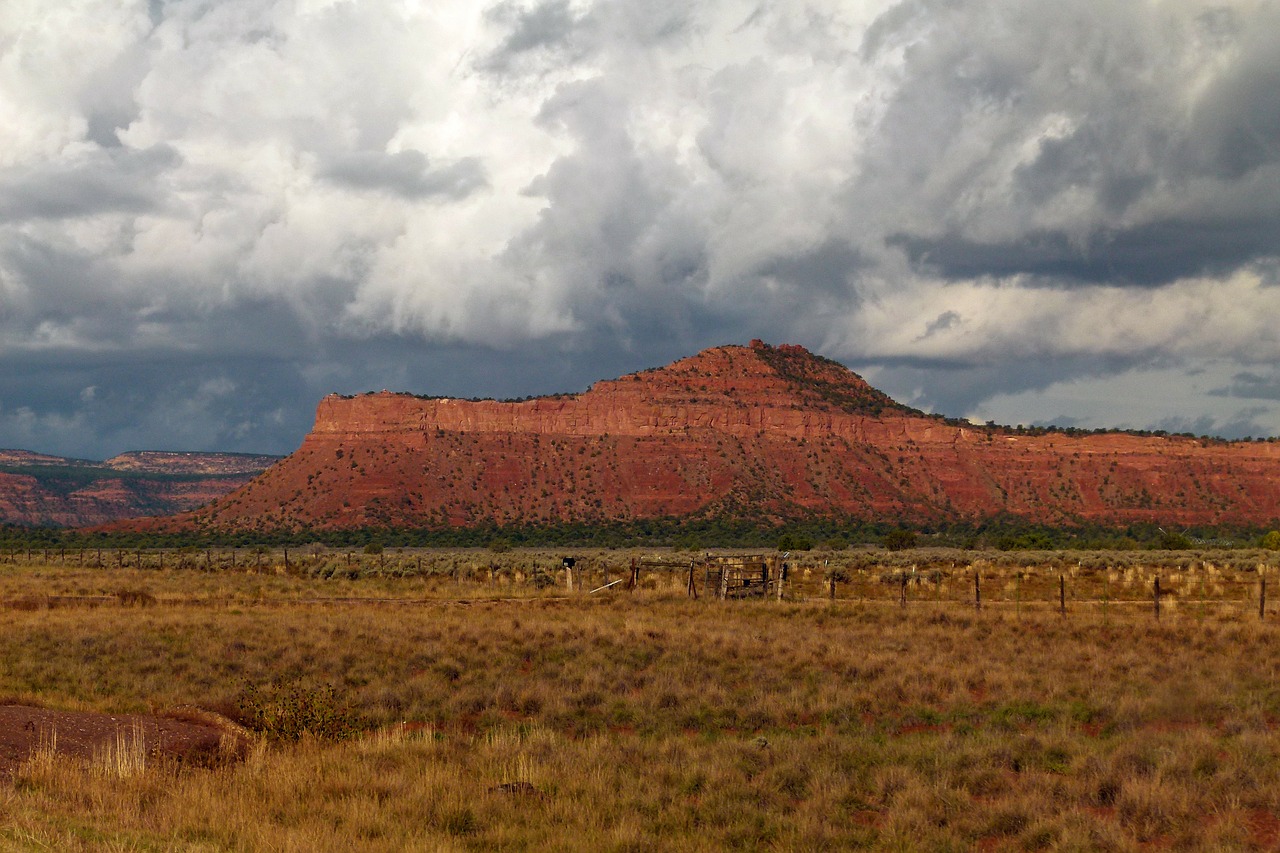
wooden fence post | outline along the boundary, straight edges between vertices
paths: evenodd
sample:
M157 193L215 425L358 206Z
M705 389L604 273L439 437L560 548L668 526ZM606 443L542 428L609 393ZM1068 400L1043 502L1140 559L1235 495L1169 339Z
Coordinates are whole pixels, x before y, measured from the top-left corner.
M1060 614L1065 616L1066 612L1065 601L1065 577L1060 574Z
M1160 617L1160 580L1158 574L1154 581L1154 614L1157 621Z
M980 570L975 570L974 577L975 599L975 610L980 611L981 607Z
M905 572L902 572L900 576L900 607L905 608L907 601L906 597L907 589L907 576Z
M1265 617L1266 587L1266 581L1265 577L1260 578L1259 599L1259 619L1264 621Z
M695 601L698 597L695 581L695 563L692 559L689 565L689 569L687 589L687 596Z
M1104 624L1108 622L1110 590L1109 569L1107 569L1103 576L1104 584L1102 607L1102 612Z

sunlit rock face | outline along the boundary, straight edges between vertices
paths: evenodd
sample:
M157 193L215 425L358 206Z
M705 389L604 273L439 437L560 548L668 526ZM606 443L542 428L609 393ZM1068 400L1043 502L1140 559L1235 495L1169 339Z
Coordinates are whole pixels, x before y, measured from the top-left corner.
M668 366L598 383L585 393L512 401L423 398L383 391L351 398L332 395L319 402L315 426L297 451L242 488L194 513L150 523L151 527L250 530L534 524L691 516L771 521L813 516L923 522L1010 514L1041 522L1266 523L1280 516L1280 445L1171 436L1012 429L947 420L900 405L842 366L795 346L753 343L712 348Z

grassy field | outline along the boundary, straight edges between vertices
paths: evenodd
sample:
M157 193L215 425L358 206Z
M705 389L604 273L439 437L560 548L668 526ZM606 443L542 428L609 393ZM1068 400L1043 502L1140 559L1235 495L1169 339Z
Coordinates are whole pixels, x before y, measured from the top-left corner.
M224 850L1114 849L1265 849L1279 842L1280 613L1258 619L1257 594L1273 566L1265 553L1025 554L817 552L799 557L784 601L689 601L679 572L648 571L636 592L583 592L620 575L637 552L581 552L577 590L568 592L556 552L293 554L286 572L279 552L231 566L227 554L105 557L101 567L13 554L0 568L0 695L62 709L139 713L199 705L257 729L248 757L195 767L144 761L122 773L44 755L23 765L0 795L0 847L17 849ZM1166 601L1159 620L1152 614L1154 578L1161 577ZM983 609L973 607L973 574L981 576ZM1066 616L1056 612L1063 588L1070 591ZM910 574L905 608L898 572ZM839 576L834 603L826 581Z

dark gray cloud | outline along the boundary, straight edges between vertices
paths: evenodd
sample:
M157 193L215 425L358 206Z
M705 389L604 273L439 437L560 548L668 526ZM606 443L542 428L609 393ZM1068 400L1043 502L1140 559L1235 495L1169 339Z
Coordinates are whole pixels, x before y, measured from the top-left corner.
M577 7L566 0L541 0L530 5L507 1L495 4L484 14L488 21L503 33L500 43L476 64L484 72L507 76L520 73L545 73L551 65L567 65L595 60L606 54L605 61L614 60L618 52L652 49L664 42L687 35L696 16L687 3L665 0L641 4L617 0L602 0Z
M521 59L535 52L557 52L568 48L575 28L581 22L566 0L552 0L537 5L530 9L521 8L513 3L501 3L491 8L487 16L494 23L507 29L507 33L498 47L479 64L487 72L509 73Z
M1272 369L1264 371L1243 371L1234 375L1229 385L1211 389L1208 393L1213 396L1254 400L1271 400L1280 401L1280 372Z
M426 156L420 151L409 149L389 154L378 152L357 152L338 157L320 173L323 177L351 188L388 191L407 199L420 199L438 196L453 199L461 199L485 187L486 179L483 164L476 158L469 157L433 168Z
M126 150L115 146L33 168L13 166L0 171L0 223L39 219L58 219L90 216L106 213L137 214L154 210L163 204L164 192L156 184L166 172L181 164L181 156L169 145L158 144L142 150Z
M887 244L901 248L916 268L949 279L970 279L981 276L1004 277L1025 274L1058 286L1075 282L1157 286L1188 277L1225 274L1245 264L1280 256L1280 210L1275 218L1244 218L1220 222L1210 219L1154 222L1119 231L1108 230L1091 234L1083 244L1064 232L1030 231L1008 242L986 243L968 240L954 233L934 238L917 237L899 233L888 236Z
M1024 275L1090 283L1158 285L1188 276L1217 275L1275 255L1280 228L1280 195L1256 192L1257 186L1273 186L1280 163L1280 56L1261 34L1280 24L1276 8L1232 8L1171 10L1168 6L1025 5L1016 10L992 4L909 3L898 6L869 29L862 48L868 56L907 44L901 87L891 96L869 168L850 194L856 201L883 200L893 213L882 220L888 245L901 248L921 273L953 279ZM1215 69L1208 57L1231 53L1234 60Z

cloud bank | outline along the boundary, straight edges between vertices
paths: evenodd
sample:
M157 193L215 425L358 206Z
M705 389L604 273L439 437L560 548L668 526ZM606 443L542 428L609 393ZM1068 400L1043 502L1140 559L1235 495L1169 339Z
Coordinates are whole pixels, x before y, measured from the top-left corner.
M1280 6L1273 2L1029 3L552 0L486 3L373 0L76 0L55 4L16 0L0 12L0 445L96 457L143 446L287 452L298 443L320 395L389 387L425 393L505 396L584 388L592 380L749 337L798 342L853 366L899 398L947 414L1013 422L1186 428L1231 435L1280 433L1280 335L1274 330L1280 243Z

